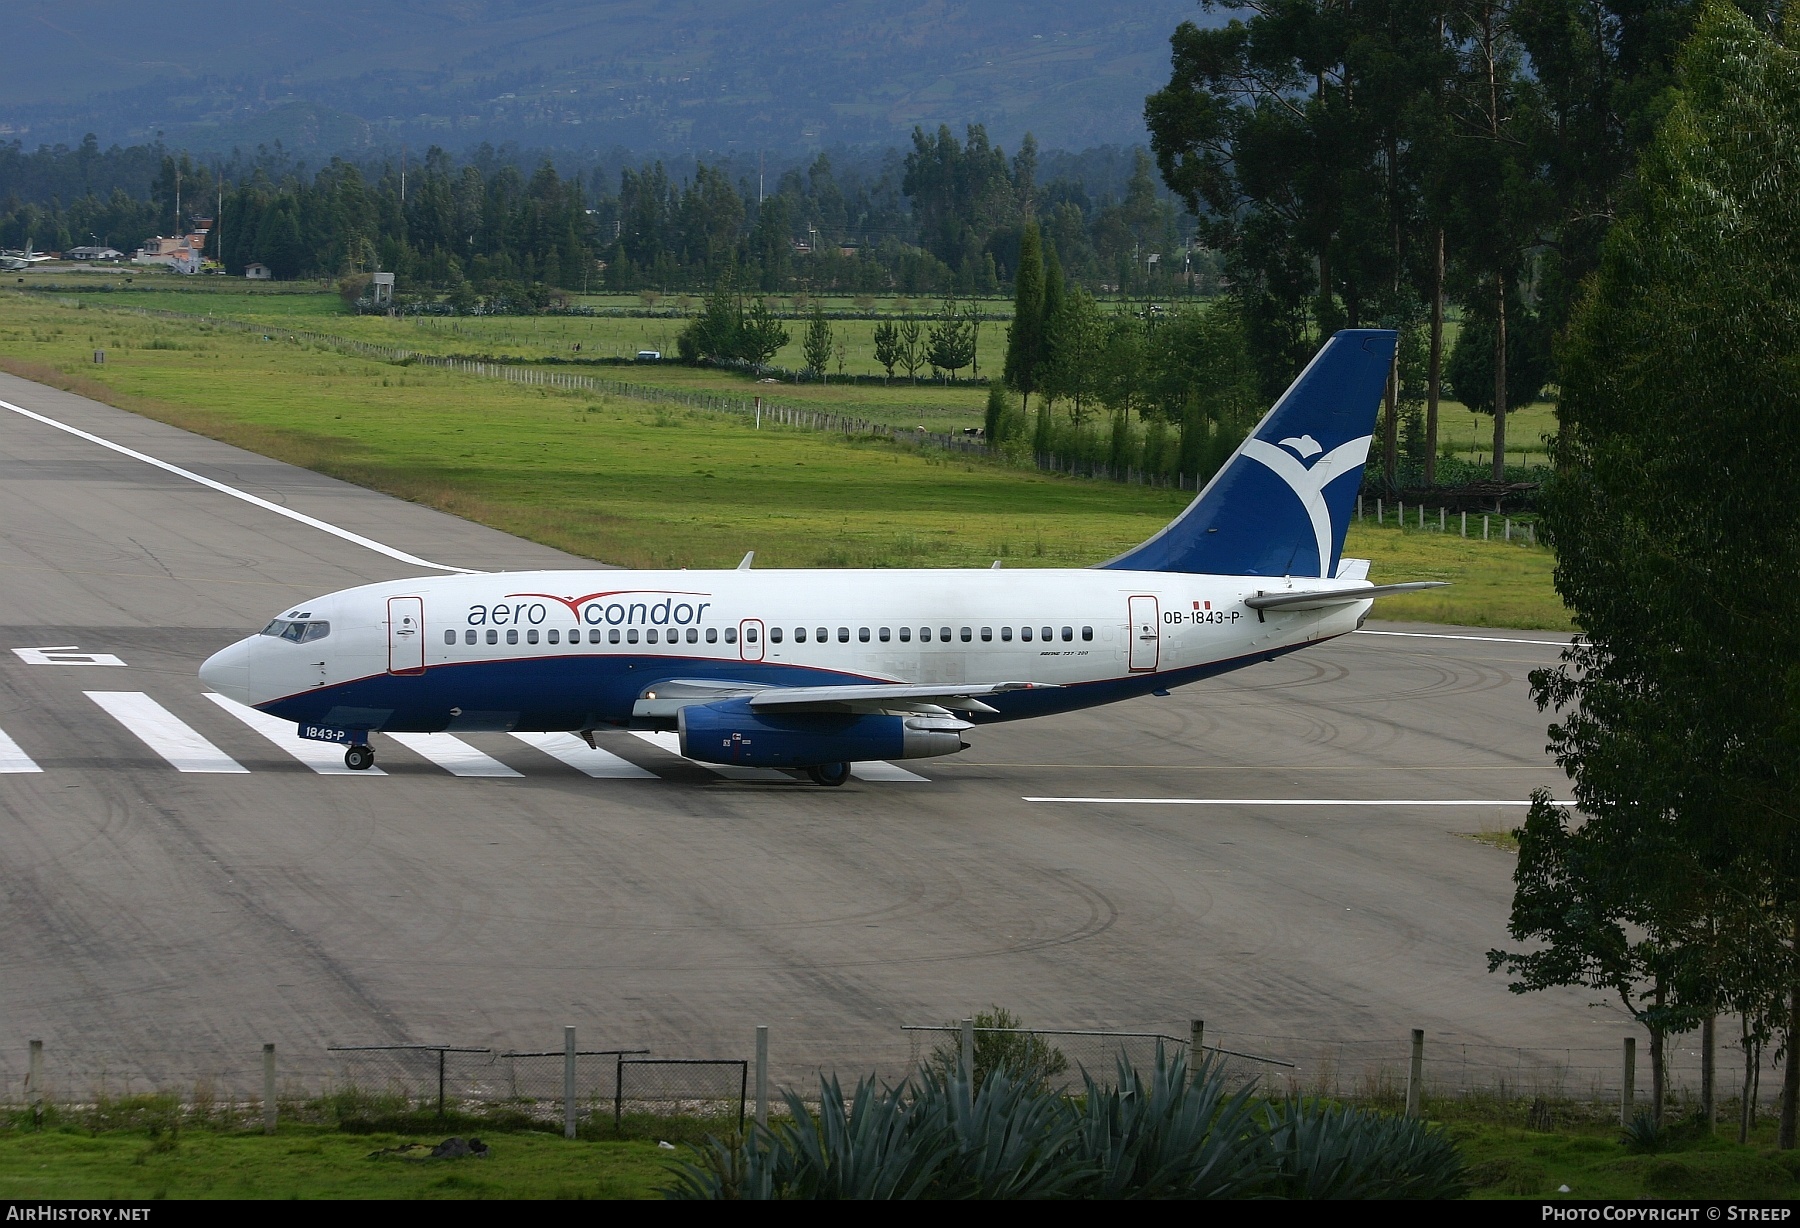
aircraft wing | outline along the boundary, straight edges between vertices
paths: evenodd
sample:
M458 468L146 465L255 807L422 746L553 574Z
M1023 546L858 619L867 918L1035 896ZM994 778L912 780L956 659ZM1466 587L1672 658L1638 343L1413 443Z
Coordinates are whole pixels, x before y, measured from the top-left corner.
M911 685L902 683L799 687L768 687L727 680L677 679L651 685L634 704L635 717L673 719L684 706L717 702L724 699L747 699L753 709L766 712L822 712L842 713L896 711L942 714L949 710L992 713L996 710L979 697L1042 686L1029 683Z
M1375 598L1430 589L1445 586L1447 582L1409 582L1405 583L1334 589L1260 594L1245 599L1245 605L1260 612L1272 610L1302 611L1323 609Z

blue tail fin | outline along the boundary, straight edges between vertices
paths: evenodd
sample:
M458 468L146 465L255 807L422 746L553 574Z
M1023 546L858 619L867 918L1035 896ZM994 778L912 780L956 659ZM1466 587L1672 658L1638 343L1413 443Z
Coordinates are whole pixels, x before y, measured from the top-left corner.
M1390 330L1343 330L1334 335L1188 508L1157 535L1101 567L1116 569L1231 575L1329 577L1335 573L1396 348L1397 334Z

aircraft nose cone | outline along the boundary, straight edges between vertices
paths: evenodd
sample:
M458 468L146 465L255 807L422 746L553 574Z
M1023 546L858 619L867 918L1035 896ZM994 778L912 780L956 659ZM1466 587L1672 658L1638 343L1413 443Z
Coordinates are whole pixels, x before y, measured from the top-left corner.
M198 672L202 682L219 693L239 702L248 704L255 702L251 693L250 662L253 645L250 638L233 644L212 655L201 666Z

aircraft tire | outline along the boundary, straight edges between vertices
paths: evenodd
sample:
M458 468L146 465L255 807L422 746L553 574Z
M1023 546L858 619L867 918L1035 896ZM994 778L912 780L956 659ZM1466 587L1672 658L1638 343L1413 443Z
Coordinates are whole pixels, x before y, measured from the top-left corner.
M346 751L344 758L346 767L355 771L365 771L374 765L375 756L371 746L350 746Z
M807 773L810 779L816 784L827 787L836 787L845 784L850 777L851 772L849 762L820 765L808 768Z

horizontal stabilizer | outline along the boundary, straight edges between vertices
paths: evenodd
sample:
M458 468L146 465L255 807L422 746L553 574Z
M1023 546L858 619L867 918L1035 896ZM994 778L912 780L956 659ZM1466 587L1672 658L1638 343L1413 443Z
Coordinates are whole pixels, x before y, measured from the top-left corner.
M1279 610L1296 612L1323 609L1370 599L1419 591L1445 586L1447 582L1409 582L1374 586L1365 585L1352 588L1261 594L1245 599L1245 606L1260 611Z

